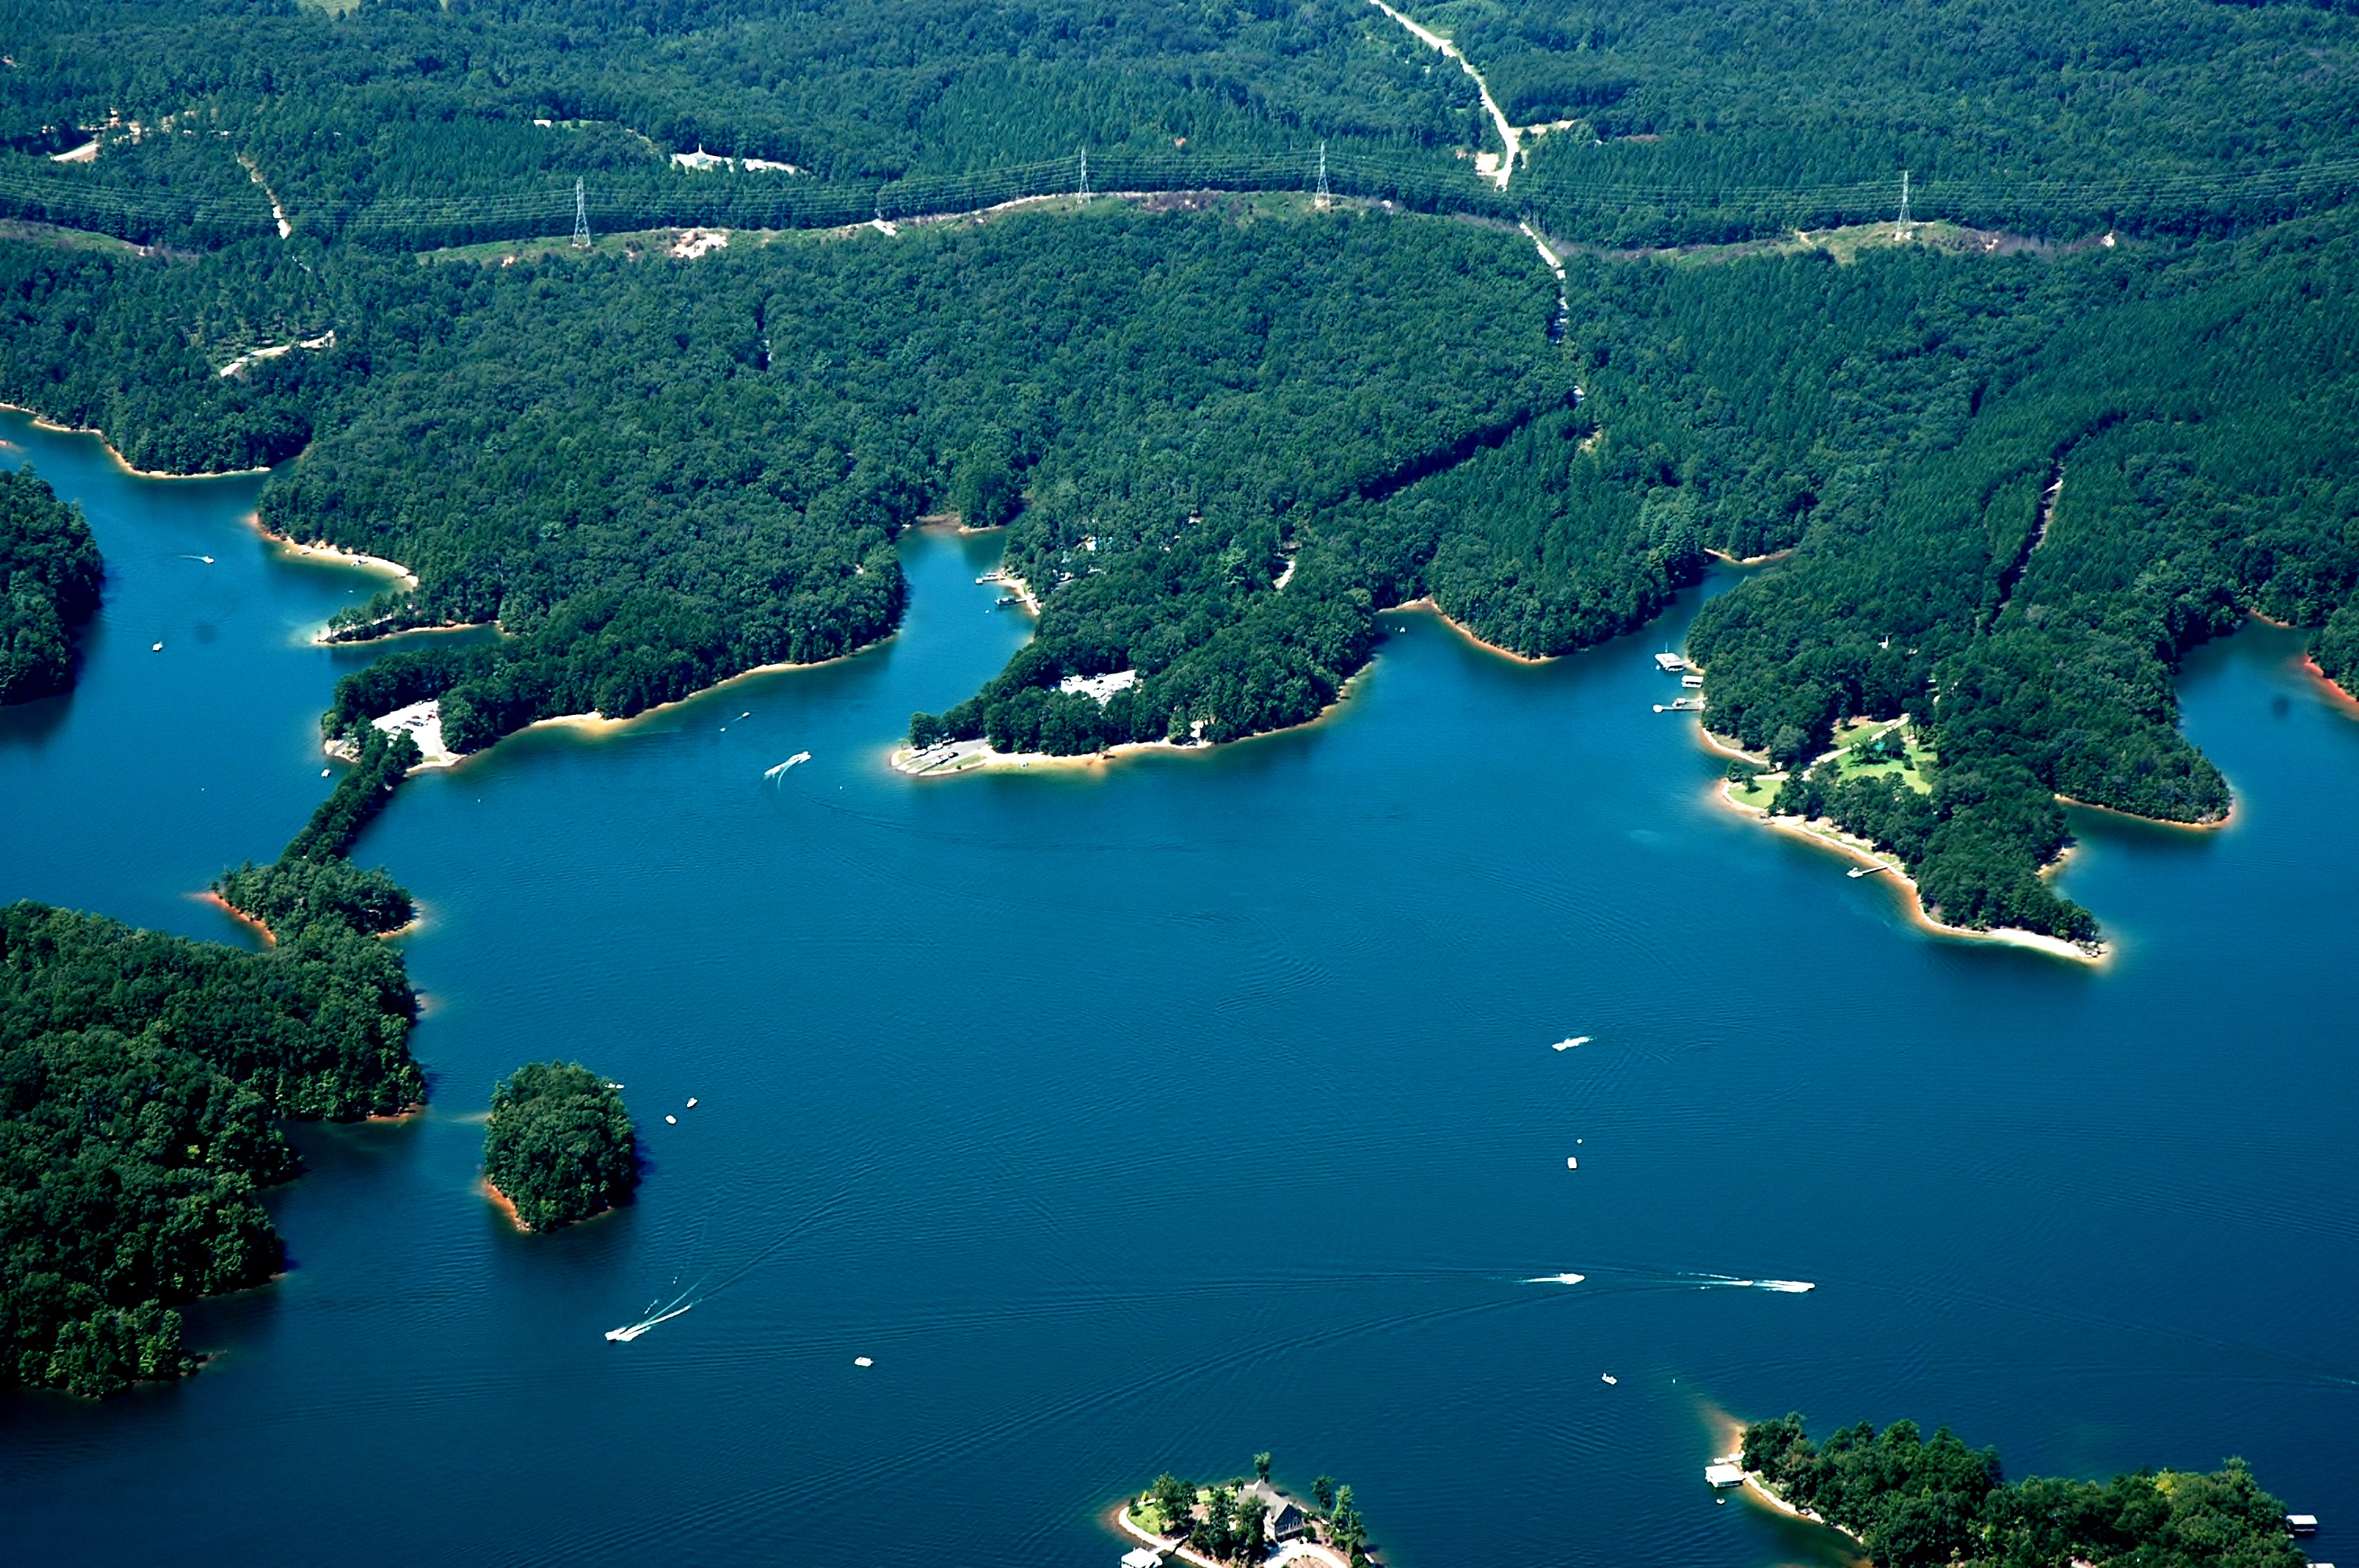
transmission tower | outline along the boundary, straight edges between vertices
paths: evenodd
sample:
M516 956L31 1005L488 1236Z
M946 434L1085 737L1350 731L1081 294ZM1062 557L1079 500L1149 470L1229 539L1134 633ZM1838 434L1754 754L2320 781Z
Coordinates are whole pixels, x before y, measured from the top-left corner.
M1086 147L1080 149L1080 171L1077 199L1087 199L1091 194Z
M576 204L572 244L576 249L589 249L592 243L587 217L585 188L582 178L577 178L575 193Z
M1909 209L1910 172L1904 170L1901 190L1897 223L1897 237L1906 238L1910 222Z
M1326 144L1323 140L1320 145L1317 183L1314 206L1323 211L1331 205L1332 200L1326 168Z

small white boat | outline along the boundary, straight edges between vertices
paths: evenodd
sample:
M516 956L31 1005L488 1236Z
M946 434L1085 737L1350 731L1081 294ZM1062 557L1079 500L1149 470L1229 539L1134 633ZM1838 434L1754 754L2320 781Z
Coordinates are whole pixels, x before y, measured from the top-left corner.
M872 1358L864 1356L855 1357L854 1362L855 1367L865 1368L874 1366Z
M1554 1044L1550 1048L1560 1052L1580 1046L1589 1042L1593 1037L1586 1036L1574 1036Z
M686 1108L692 1108L696 1107L698 1103L698 1098L691 1097L687 1099L686 1104Z
M1577 1157L1568 1157L1567 1165L1568 1170L1578 1170L1579 1166Z
M677 1125L677 1116L667 1113L665 1119L668 1125Z
M604 1337L610 1342L627 1342L635 1339L654 1326L679 1315L691 1309L695 1303L691 1302L673 1308L660 1314L629 1325L606 1331Z
M763 777L768 780L776 780L794 767L810 760L811 754L806 751L799 752L785 761L765 771Z
M1614 1375L1610 1374L1602 1374L1602 1380L1608 1385L1618 1385L1618 1380Z
M152 644L151 652L158 652L162 651L164 646L163 643L159 641Z

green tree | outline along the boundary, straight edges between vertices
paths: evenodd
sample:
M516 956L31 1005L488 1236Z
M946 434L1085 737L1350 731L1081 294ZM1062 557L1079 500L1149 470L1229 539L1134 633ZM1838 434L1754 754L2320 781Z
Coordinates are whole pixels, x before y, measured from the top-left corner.
M484 1158L486 1180L513 1205L519 1220L528 1230L543 1231L587 1218L629 1198L638 1182L638 1163L634 1129L620 1096L603 1077L576 1064L527 1064L495 1087L486 1130Z

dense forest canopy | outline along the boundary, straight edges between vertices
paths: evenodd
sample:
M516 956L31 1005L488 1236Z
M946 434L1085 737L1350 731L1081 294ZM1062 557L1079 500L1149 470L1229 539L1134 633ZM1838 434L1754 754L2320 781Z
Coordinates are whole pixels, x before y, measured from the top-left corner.
M1743 1466L1789 1503L1803 1508L1864 1543L1876 1568L2052 1568L2071 1563L2103 1568L2301 1568L2305 1555L2288 1537L2284 1506L2259 1487L2242 1461L2231 1460L2218 1472L2141 1471L2103 1483L2038 1477L2006 1483L1995 1449L1970 1450L1945 1427L1926 1440L1913 1422L1897 1421L1879 1433L1865 1422L1813 1444L1798 1414L1747 1427L1741 1454Z
M294 1174L298 1162L275 1123L281 1116L347 1119L400 1110L423 1098L425 1083L406 1043L416 1007L397 956L329 914L280 927L280 943L260 955L126 927L103 918L23 902L0 910L0 1382L105 1396L136 1380L181 1375L195 1365L180 1345L179 1303L265 1281L281 1265L282 1247L254 1192Z
M2359 541L2352 534L2352 243L2335 152L2351 123L2355 18L2334 7L2133 0L1616 6L1459 0L1411 11L1460 41L1528 138L1504 187L1475 178L1471 155L1504 149L1468 79L1370 5L1021 7L908 0L636 5L374 3L342 10L168 3L19 5L1 16L0 132L17 151L0 192L24 212L169 243L160 250L33 231L0 243L0 395L108 433L139 464L192 471L282 462L261 503L272 528L403 561L420 579L342 619L338 637L493 622L498 634L392 653L338 688L330 734L431 697L458 751L569 711L627 716L761 665L830 657L888 635L903 608L895 535L930 513L1007 527L1007 568L1041 601L1038 637L968 701L913 719L911 736L1071 754L1136 741L1223 741L1311 718L1370 656L1374 608L1423 595L1486 640L1525 654L1562 654L1644 623L1716 553L1793 556L1708 607L1693 632L1714 728L1791 771L1781 798L1896 851L1943 919L2093 939L2096 923L2041 879L2068 837L2060 796L2190 823L2227 810L2226 783L2179 732L2170 677L2180 654L2253 611L2313 627L2330 676L2359 670ZM1929 759L1920 791L1810 768L1843 719L1908 714ZM775 232L1078 183L1083 145L1097 180L1179 192L936 223ZM455 242L564 232L578 175L598 227L620 218L735 224L728 247L679 260L660 234L436 251ZM1782 231L1888 209L1906 169L1924 214L2017 227ZM1398 202L1207 192L1306 184L1322 142L1339 190L1386 191ZM1669 257L1604 252L1599 243L1743 236L1746 244ZM1560 248L1562 270L1505 221L1521 216ZM1130 672L1103 700L1072 684Z
M1514 124L1549 125L1504 195L1474 178L1466 155L1505 150L1468 78L1364 0L1190 5L842 0L664 5L380 0L330 10L283 0L16 0L0 18L0 210L143 240L206 244L275 229L274 206L301 232L413 247L562 230L580 178L602 225L798 226L938 211L1076 186L1081 148L1098 159L1098 189L1304 189L1325 144L1331 178L1354 192L1538 216L1561 232L1599 239L1716 238L1888 215L1904 169L1919 181L1920 214L2071 233L2113 225L2190 232L2292 215L2342 200L2359 174L2346 149L2359 103L2359 21L2341 6L2173 0L1911 0L1908 3L1444 0L1407 9L1466 49ZM90 163L56 164L94 129L101 151ZM693 168L672 160L702 148L732 162Z
M21 702L67 690L74 679L73 633L93 614L99 601L103 568L95 542L78 507L62 503L28 466L0 473L0 704Z
M615 1086L579 1064L550 1062L525 1065L495 1087L484 1149L485 1181L512 1206L519 1224L528 1230L546 1231L583 1220L629 1200L639 1178L634 1126Z
M384 873L353 868L342 855L418 755L413 741L374 733L361 758L275 866L227 871L215 887L229 904L266 925L273 943L260 954L127 927L98 916L23 902L0 909L0 1386L57 1387L91 1397L192 1370L176 1307L198 1297L261 1284L281 1267L283 1247L254 1192L296 1174L299 1164L277 1125L280 1118L352 1120L402 1112L424 1101L427 1084L408 1044L418 1006L398 952L376 938L410 918L410 898Z

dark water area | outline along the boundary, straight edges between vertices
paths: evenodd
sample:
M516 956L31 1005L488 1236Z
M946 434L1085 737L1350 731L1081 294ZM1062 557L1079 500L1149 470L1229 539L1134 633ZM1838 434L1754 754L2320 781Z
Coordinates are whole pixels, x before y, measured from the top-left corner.
M408 785L355 852L414 890L425 922L407 942L435 1107L406 1126L296 1130L310 1173L269 1199L296 1265L275 1287L190 1310L190 1341L221 1356L197 1379L95 1406L42 1395L0 1399L0 1506L16 1551L71 1563L1110 1563L1106 1509L1160 1471L1230 1476L1271 1449L1281 1483L1343 1478L1400 1568L1495 1559L1748 1565L1835 1561L1831 1542L1702 1486L1726 1420L1804 1411L1819 1427L1908 1416L2001 1448L2013 1475L2252 1462L2271 1489L2326 1519L2325 1559L2359 1510L2336 1441L2359 1410L2347 1304L2359 1282L2359 1181L2339 1141L2356 1081L2344 975L2359 837L2342 799L2359 726L2299 670L2299 635L2255 626L2190 661L2186 723L2238 791L2231 827L2194 835L2084 813L2062 885L2108 923L2120 952L2104 970L1918 931L1888 887L1712 803L1717 771L1647 655L1677 643L1696 595L1647 633L1541 667L1510 665L1419 614L1389 614L1376 664L1321 724L1203 754L919 783L885 766L908 716L968 694L1027 634L983 585L995 540L912 535L910 615L894 642L837 665L746 679L615 731L538 730ZM3 432L88 510L110 564L108 606L76 694L0 720L0 897L33 896L208 936L228 923L185 896L229 861L273 855L324 792L314 727L338 669L369 655L308 647L303 634L373 581L273 557L246 525L255 481L164 485L125 479L92 443L15 423ZM550 1238L516 1235L475 1193L482 1114L500 1074L559 1055L623 1080L650 1156L638 1205ZM631 1345L603 1339L679 1280L706 1299Z

